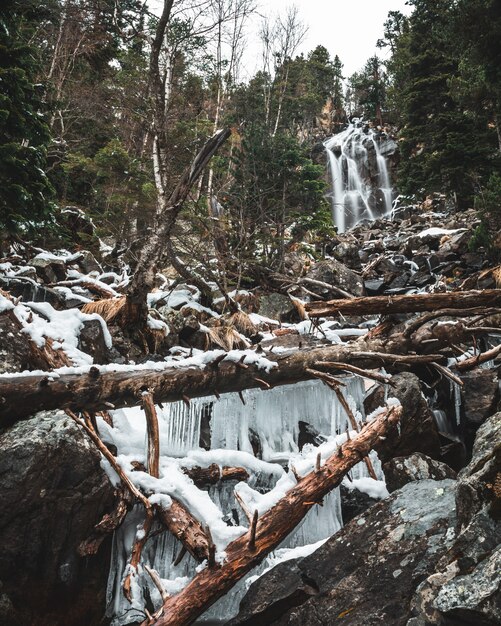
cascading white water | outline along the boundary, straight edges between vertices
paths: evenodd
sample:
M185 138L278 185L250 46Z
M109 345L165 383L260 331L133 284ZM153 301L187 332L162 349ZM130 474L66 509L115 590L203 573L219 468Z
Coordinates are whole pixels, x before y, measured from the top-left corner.
M324 142L327 153L332 187L331 193L334 222L339 232L344 232L363 219L374 219L379 216L391 214L392 205L392 190L386 158L381 154L378 135L361 120L355 119L345 130L333 136Z
M198 508L215 505L221 513L221 519L238 533L238 528L248 524L234 496L235 487L244 496L250 497L254 507L281 481L291 480L288 464L293 463L298 471L308 471L309 457L323 447L322 458L327 458L335 449L336 444L332 438L339 437L350 427L346 413L333 392L319 381L313 380L267 390L245 390L242 395L245 405L237 393L223 394L219 399L209 397L192 400L188 408L184 403L173 403L158 409L161 447L161 476L175 473L172 463L193 464L237 464L248 462L251 476L247 482L238 484L221 482L203 495L206 499ZM143 568L139 567L133 583L133 601L130 605L123 595L122 584L134 538L143 519L141 508L132 511L114 536L108 587L108 612L114 626L121 626L144 618L144 608L150 602L155 608L161 604L160 594ZM142 562L157 571L168 593L175 593L185 586L194 573L198 565L189 554L177 565L173 565L180 546L179 542L166 531L149 539L143 552ZM323 506L316 506L309 511L302 523L278 548L279 557L287 549L300 549L328 538L342 527L340 489L335 489L325 498ZM99 426L102 437L117 447L119 459L145 461L145 417L137 407L113 412L114 428L99 420ZM226 621L236 614L241 599L249 583L245 578L232 591L216 603L199 622ZM343 393L358 421L363 421L364 384L358 377L344 377ZM299 449L301 422L306 423L326 441L319 449L306 443L301 454ZM365 464L360 462L351 472L352 481L368 476ZM276 561L277 557L272 555L250 574L256 576ZM207 426L210 425L210 451L199 448L201 437L207 438ZM370 453L378 478L382 478L381 466L375 453ZM191 494L186 490L180 498L192 510ZM256 451L263 460L255 459Z

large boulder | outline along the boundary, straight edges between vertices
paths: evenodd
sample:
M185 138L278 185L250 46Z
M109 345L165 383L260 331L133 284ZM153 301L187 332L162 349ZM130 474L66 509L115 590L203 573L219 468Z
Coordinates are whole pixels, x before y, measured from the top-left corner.
M461 378L464 384L463 391L463 406L467 429L470 431L474 431L491 415L495 412L499 399L499 382L496 370L476 368L475 370L462 374Z
M114 497L114 490L100 464L100 455L70 418L60 412L43 412L0 433L0 543L0 623L5 625L16 624L36 624L40 626L91 626L100 624L105 610L105 594L109 565L109 544L104 544L97 556L85 560L77 554L78 543L87 538L105 511L111 509Z
M421 390L419 378L414 374L405 372L393 376L394 387L390 391L391 396L396 397L400 402L403 408L402 417L399 430L395 430L377 444L376 449L383 464L396 456L407 456L415 452L421 452L434 459L438 459L440 455L440 442L439 435L433 414ZM378 387L366 400L364 404L367 415L384 404L385 392L383 387Z
M431 625L450 626L495 626L501 623L501 476L501 413L497 413L486 421L478 431L470 464L459 473L455 498L457 514L456 538L452 546L440 560L435 571L420 584L414 597L415 617L407 626L427 626Z
M383 469L387 488L390 493L402 487L409 482L426 479L439 480L450 478L456 479L456 472L443 462L436 461L421 453L415 453L406 457L396 457L384 464Z
M360 275L347 267L342 263L334 259L329 259L317 263L311 271L306 274L307 278L340 288L344 291L356 296L361 296L365 294L364 282ZM308 289L322 296L332 294L336 294L336 292L325 287L317 286L313 284L308 284Z
M228 626L259 626L266 624L305 626L318 626L340 622L347 626L375 625L400 626L412 617L411 601L417 582L428 572L433 571L436 563L452 544L455 521L454 480L437 481L425 480L411 483L353 520L308 557L281 563L253 583L242 601L238 616L229 622Z

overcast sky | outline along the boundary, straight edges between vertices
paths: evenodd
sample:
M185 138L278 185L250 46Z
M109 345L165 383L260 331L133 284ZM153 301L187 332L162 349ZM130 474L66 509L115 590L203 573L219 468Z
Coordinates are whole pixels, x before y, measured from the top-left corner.
M376 41L383 36L383 25L390 10L398 10L407 15L412 11L406 4L406 0L256 0L257 12L249 20L246 37L246 49L241 70L241 78L249 79L259 67L261 60L261 50L257 35L263 14L272 17L285 14L289 6L298 7L301 21L309 28L307 34L298 52L309 52L318 45L326 46L332 57L337 53L344 65L344 76L348 77L354 72L362 68L366 60L375 53L384 57L385 51L376 49ZM148 0L149 7L159 15L164 0Z
M284 14L290 5L295 5L299 10L302 21L310 28L299 52L308 52L318 45L324 45L333 57L337 53L344 65L344 75L348 76L362 67L367 59L376 52L383 57L385 51L376 51L376 41L382 37L384 23L390 10L398 10L407 15L411 13L411 7L406 6L406 0L258 0L258 9L261 14L270 15ZM246 61L246 68L251 75L254 70L252 66L254 55ZM254 49L252 33L249 33L249 48ZM259 23L259 18L255 18L255 24Z

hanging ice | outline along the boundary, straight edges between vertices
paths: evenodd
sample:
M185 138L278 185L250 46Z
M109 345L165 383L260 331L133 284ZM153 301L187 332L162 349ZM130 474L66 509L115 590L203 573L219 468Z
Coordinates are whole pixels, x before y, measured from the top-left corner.
M295 482L287 466L291 461L299 471L309 472L319 449L325 459L335 450L334 438L343 435L350 426L345 412L333 392L319 381L308 381L265 391L248 389L242 393L244 404L238 394L224 394L219 400L214 397L192 400L189 407L182 403L173 403L158 410L161 446L161 479L174 484L181 465L207 465L216 461L221 465L244 465L252 477L246 482L236 488L257 508L264 507L282 482L287 490ZM108 613L114 626L129 624L144 617L143 608L155 609L162 603L159 593L141 566L134 579L132 605L124 598L121 586L134 537L141 522L141 510L134 509L114 536L108 588ZM206 491L197 491L192 484L185 485L184 491L171 495L181 498L200 519L211 527L211 532L224 536L226 527L229 540L243 531L247 521L234 496L235 483L222 482ZM338 488L325 497L324 505L312 508L301 524L260 567L252 571L250 576L254 577L287 553L286 548L309 550L308 546L328 538L342 526L341 505ZM149 538L144 550L142 563L156 570L170 593L178 592L194 574L197 564L189 554L177 565L173 565L181 545L167 531ZM145 461L145 419L140 408L115 410L113 429L101 420L99 426L103 439L117 446L120 463L126 464L133 460ZM216 603L202 618L201 622L224 622L236 613L247 583L244 578L231 592ZM358 378L345 376L343 392L358 420L363 420L364 383ZM360 463L351 471L353 480L367 476L365 464ZM382 477L377 455L370 455L377 473ZM303 448L302 454L299 446L309 440Z
M378 216L391 214L392 205L392 189L386 159L381 154L378 137L372 129L367 129L364 121L354 120L346 129L323 142L327 152L332 188L331 194L334 222L340 232L344 232L364 218L374 219Z

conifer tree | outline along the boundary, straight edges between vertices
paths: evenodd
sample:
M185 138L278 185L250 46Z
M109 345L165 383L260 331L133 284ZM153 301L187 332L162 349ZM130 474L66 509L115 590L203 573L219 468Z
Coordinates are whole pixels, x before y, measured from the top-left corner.
M50 200L52 190L44 171L49 132L44 116L43 94L39 85L35 84L37 61L34 49L25 42L40 18L40 8L29 2L5 0L0 11L0 226L11 233L22 228L28 231L51 217L53 206Z

